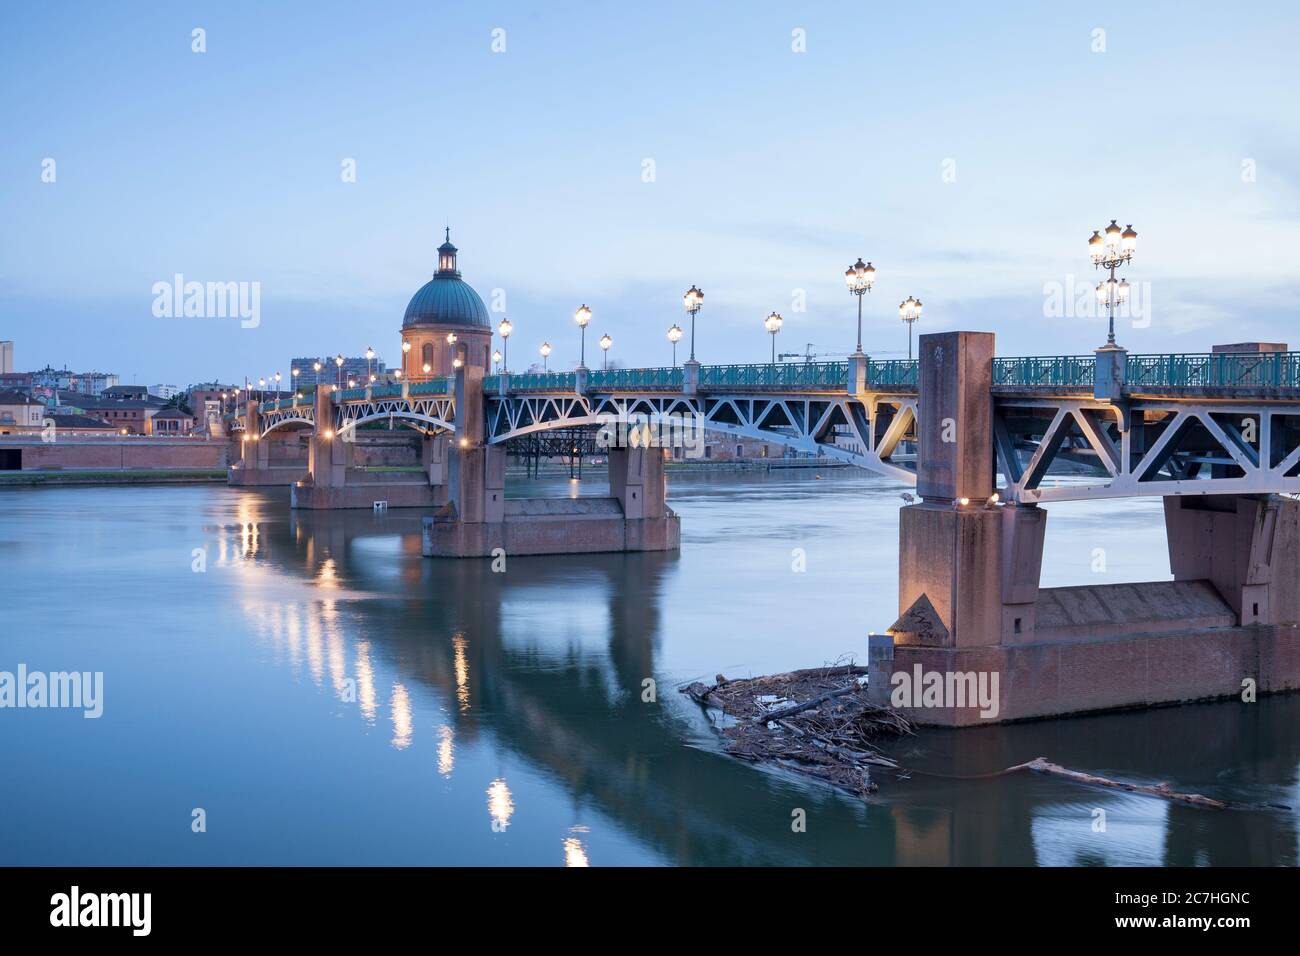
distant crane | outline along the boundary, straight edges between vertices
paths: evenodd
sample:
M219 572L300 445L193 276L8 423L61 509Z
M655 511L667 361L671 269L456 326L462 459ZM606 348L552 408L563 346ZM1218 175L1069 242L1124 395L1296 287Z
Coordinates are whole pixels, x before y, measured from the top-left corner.
M838 352L823 352L819 353L814 351L814 343L806 343L805 353L782 352L777 355L778 361L784 361L788 359L802 359L807 365L817 360L833 360L847 358L850 353ZM902 355L902 350L883 350L873 350L869 353L873 356Z

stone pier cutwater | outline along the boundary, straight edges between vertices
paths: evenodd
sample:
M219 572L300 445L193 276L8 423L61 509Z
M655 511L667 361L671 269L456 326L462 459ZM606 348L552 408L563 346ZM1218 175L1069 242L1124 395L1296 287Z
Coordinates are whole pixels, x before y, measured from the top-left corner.
M871 696L884 704L899 687L908 690L906 713L924 725L958 726L1240 695L1252 681L1258 694L1300 689L1300 502L1269 494L1170 496L1163 499L1173 582L1039 588L1047 514L1043 506L997 500L991 402L994 335L987 333L951 332L920 337L917 503L901 508L899 551L899 615L887 634L869 637ZM993 708L976 701L976 687L997 688ZM944 691L924 701L917 675Z

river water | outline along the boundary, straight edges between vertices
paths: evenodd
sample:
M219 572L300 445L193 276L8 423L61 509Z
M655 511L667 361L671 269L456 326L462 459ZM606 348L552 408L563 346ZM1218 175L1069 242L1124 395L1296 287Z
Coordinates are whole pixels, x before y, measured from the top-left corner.
M1082 770L1232 799L1300 805L1300 695L955 731L924 731L892 751L913 773L907 780L880 775L880 792L867 803L815 783L754 768L721 755L709 720L675 688L693 679L758 675L866 654L866 632L885 629L896 617L899 485L846 468L823 473L671 473L670 501L682 517L681 553L509 559L503 574L484 561L436 561L420 557L419 512L290 513L287 490L248 492L214 486L0 489L0 671L103 671L103 716L86 720L78 710L0 708L0 864L874 864L1296 864L1296 811L1205 811L1025 774L989 780L957 780L1040 756ZM1043 585L1168 579L1169 568L1158 500L1052 505L1044 560ZM605 478L511 480L512 495L605 494ZM656 681L657 701L642 702L646 678ZM806 832L793 832L792 813L806 811Z

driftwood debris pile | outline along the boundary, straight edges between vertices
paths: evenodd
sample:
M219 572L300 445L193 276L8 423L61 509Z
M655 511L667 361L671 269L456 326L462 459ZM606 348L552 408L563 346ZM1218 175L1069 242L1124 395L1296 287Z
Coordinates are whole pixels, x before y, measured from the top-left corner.
M869 770L873 765L897 770L897 764L874 748L873 741L883 735L911 735L913 724L896 710L868 703L864 680L867 668L848 665L816 668L756 678L729 680L718 674L714 686L696 682L681 690L703 705L718 709L736 721L722 730L725 752L738 758L754 762L770 762L790 770L815 777L854 794L867 795L878 789Z

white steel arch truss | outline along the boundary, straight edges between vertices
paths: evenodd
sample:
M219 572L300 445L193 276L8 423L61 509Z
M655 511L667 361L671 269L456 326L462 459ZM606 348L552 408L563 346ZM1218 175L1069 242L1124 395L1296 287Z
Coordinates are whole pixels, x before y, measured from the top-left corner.
M399 421L428 432L452 431L455 427L455 402L451 396L432 396L428 397L393 397L349 402L334 406L334 423L336 431L342 434L364 424L377 421Z
M1300 405L1215 401L1132 400L1114 404L1084 399L999 398L994 404L993 429L996 455L1003 482L1000 492L1005 499L1021 503L1124 497L1186 495L1300 493ZM1058 459L1092 465L1092 474L1062 478L1048 473Z
M710 393L690 396L648 392L641 394L525 394L488 397L487 440L495 445L538 431L639 420L658 425L687 421L706 430L780 445L817 457L841 461L915 485L915 471L893 458L903 438L913 430L917 412L917 398L905 395L789 394ZM846 429L857 449L835 444L836 429Z

